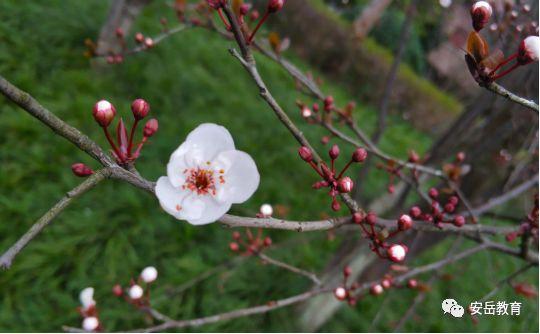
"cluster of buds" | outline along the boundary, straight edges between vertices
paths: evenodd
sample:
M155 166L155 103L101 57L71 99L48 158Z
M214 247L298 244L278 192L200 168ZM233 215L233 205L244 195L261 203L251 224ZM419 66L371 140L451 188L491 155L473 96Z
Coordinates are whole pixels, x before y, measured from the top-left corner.
M403 215L398 219L396 228L392 231L385 229L377 230L375 226L378 217L372 212L365 214L358 212L352 214L352 219L354 223L360 226L364 237L370 240L370 248L378 257L388 259L393 262L400 263L404 261L408 251L408 247L402 244L388 243L387 240L395 236L399 233L407 230L411 228L413 223L411 218L407 215Z
M240 232L236 231L232 232L232 237L233 241L229 245L229 249L234 252L246 256L250 256L255 255L259 253L264 249L270 247L272 244L272 239L267 236L263 238L262 233L262 228L257 228L257 234L255 237L249 228L246 228L246 234L244 238Z
M81 291L79 297L81 306L76 309L83 318L82 325L83 330L87 332L96 332L101 331L101 327L98 314L96 303L93 296L94 294L94 288L88 287Z
M489 25L489 30L492 32L496 32L500 38L503 33L507 32L512 36L517 36L538 35L538 23L534 17L531 20L531 5L527 3L511 1L504 1L504 5L500 8L502 11L498 16L497 22Z
M150 307L150 286L158 278L158 272L156 268L152 266L149 266L143 269L136 280L132 279L131 280L128 287L124 288L119 284L114 285L112 291L115 296L122 297L130 304L138 308Z
M341 207L340 203L337 200L337 195L351 192L354 187L354 183L352 179L344 174L352 163L361 163L365 161L367 157L367 151L362 148L357 148L353 153L350 160L339 173L336 172L335 163L336 159L339 157L340 151L339 147L337 145L333 145L329 151L329 156L331 160L330 168L326 163L322 162L318 166L313 160L313 153L307 146L301 146L298 152L301 158L313 168L322 179L313 185L313 189L330 188L329 194L332 199L331 209L335 211L339 211Z
M343 271L343 282L341 285L334 289L334 295L337 300L342 301L347 301L350 306L355 306L358 300L362 298L362 294L357 293L359 285L356 281L348 285L348 280L352 273L352 269L348 266L346 266ZM372 283L369 289L368 293L374 296L378 296L384 293L384 291L393 288L406 288L416 290L416 289L425 290L426 287L415 279L409 279L405 285L397 285L391 274L385 274L380 281Z
M131 105L131 109L134 120L129 134L121 117L119 121L116 130L116 143L109 133L108 127L116 116L116 109L110 102L103 100L98 101L94 106L93 111L93 116L96 122L102 127L106 137L111 147L113 156L119 164L124 165L134 162L140 155L141 150L148 139L154 135L158 129L158 121L155 119L148 120L144 126L143 131L143 139L136 145L134 145L135 136L135 132L140 121L144 119L149 114L150 106L144 99L135 99ZM78 165L71 166L76 175L85 176L80 174L88 174L88 171Z
M342 123L353 123L353 112L356 105L353 101L348 102L342 109L336 106L333 96L329 95L324 98L322 102L322 109L324 113L319 112L321 108L318 103L314 103L311 108L306 104L301 101L297 101L296 103L300 110L301 117L311 124L331 124L335 119Z
M281 10L285 4L286 0L268 0L264 15L260 18L260 13L256 10L252 10L252 6L242 1L235 1L233 9L239 23L242 27L242 31L246 34L246 40L248 44L252 43L257 32L270 15ZM222 22L227 30L231 30L231 25L225 17L223 12L223 8L228 5L228 0L206 0L209 7L217 11ZM249 17L252 22L258 21L255 27L251 31L246 23L245 17Z
M506 58L500 50L498 50L490 54L488 42L478 33L487 25L492 15L493 10L490 4L485 1L478 1L472 5L471 9L472 25L474 29L469 35L467 42L467 52L466 59L468 67L474 79L481 84L485 84L499 79L508 74L520 66L526 65L539 60L540 48L540 37L535 35L528 36L520 42L517 52ZM514 65L504 71L500 71L500 69L515 60Z
M467 154L461 151L457 153L453 162L447 163L443 166L443 170L449 179L455 182L459 181L461 177L469 172L470 166L464 163Z
M514 241L517 237L521 237L525 235L531 235L538 243L539 237L539 210L538 193L534 197L534 205L530 213L526 217L519 227L518 231L511 232L505 237L508 242Z
M410 209L409 213L412 218L431 223L440 228L442 228L443 224L451 224L457 227L463 226L466 222L465 217L461 215L456 215L452 218L448 218L455 212L459 202L459 197L455 195L449 196L444 206L440 201L440 197L439 192L436 188L432 188L427 192L432 201L430 206L431 212L422 212L419 206L414 206Z
M377 164L377 168L385 171L388 175L388 180L387 189L388 193L393 194L395 191L395 179L403 179L403 170L406 165L397 163L393 160L388 160L386 164L380 163ZM417 152L410 150L408 157L408 162L415 164L419 164L426 159L421 159ZM414 181L418 181L419 173L417 169L414 166L411 170L411 176Z

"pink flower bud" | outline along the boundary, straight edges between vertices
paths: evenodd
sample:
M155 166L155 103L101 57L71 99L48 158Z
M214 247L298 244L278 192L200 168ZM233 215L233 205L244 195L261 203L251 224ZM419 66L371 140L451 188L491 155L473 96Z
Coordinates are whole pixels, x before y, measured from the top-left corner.
M227 1L228 0L206 0L207 4L212 8L217 10L218 9L222 8L226 5Z
M348 294L346 289L343 287L339 287L334 290L334 295L338 300L342 301L346 299Z
M143 133L144 137L150 137L154 135L157 132L158 128L158 121L155 119L151 119L149 120L148 120L144 127Z
M364 216L363 214L359 212L356 212L352 215L353 221L356 224L361 224L364 218Z
M411 228L413 224L413 222L410 216L405 214L403 214L398 220L398 226L399 230L403 231L407 230Z
M377 295L381 295L384 291L384 289L382 285L378 284L375 284L371 286L370 291L371 294L377 296Z
M386 278L381 281L382 288L383 287L385 289L389 289L392 285L392 281L390 279Z
M116 27L115 33L118 38L123 38L124 36L124 32L122 28L118 27L117 29Z
M411 208L409 212L410 216L416 219L417 218L419 218L422 213L421 209L417 206L415 206Z
M342 193L348 193L352 191L354 186L354 184L353 180L349 177L342 177L338 182L338 188L341 194Z
M352 268L349 266L345 266L343 270L343 273L345 277L349 277L352 273Z
M272 239L269 237L265 237L263 243L265 247L268 247L272 245Z
M138 43L143 43L144 41L144 35L141 33L139 32L135 34L135 41Z
M439 195L439 193L437 189L435 188L431 188L428 193L429 197L433 199L436 199Z
M401 262L405 259L407 251L406 248L402 245L396 244L392 244L387 250L387 254L390 260L394 262Z
M320 108L318 104L316 103L314 103L312 107L313 110L316 114L320 109Z
M367 158L368 154L366 150L363 148L357 148L354 152L352 156L352 160L355 162L360 162L358 163L364 162Z
M307 107L305 106L301 108L301 115L303 118L307 118L311 117L312 113L312 111Z
M103 127L107 127L112 121L116 115L116 111L114 106L109 102L105 100L99 100L94 106L93 110L93 114L94 118L99 125Z
M454 218L452 223L457 227L460 227L464 225L465 223L465 218L463 216L459 215Z
M388 189L388 193L393 194L395 191L395 186L394 184L390 184L389 186L388 184L387 191Z
M334 104L334 100L333 96L327 96L324 100L324 105L327 106L332 106Z
M331 205L332 210L337 212L338 211L341 209L341 205L338 201L334 199Z
M148 37L144 39L144 44L146 48L152 48L154 46L154 42L152 38Z
M285 0L269 0L268 3L268 11L271 13L277 12L277 11L281 10L285 3Z
M484 1L475 2L471 8L471 16L472 20L473 28L477 31L481 30L488 22L492 14L492 7L488 2Z
M456 196L452 196L448 199L448 203L450 203L455 206L457 206L459 202L459 198Z
M450 213L454 212L455 208L455 206L451 203L447 203L444 207L444 211L448 213Z
M520 44L518 51L518 62L521 64L525 64L539 60L540 48L540 36L529 36L523 40Z
M456 160L458 163L462 163L465 159L466 158L466 154L463 152L461 151L456 154Z
M517 232L510 232L512 233L508 233L505 237L505 238L507 242L511 242L515 240L517 238L518 234Z
M116 284L115 286L114 284L112 291L115 296L119 297L123 295L123 291L122 287L118 284Z
M139 98L135 100L134 100L131 105L131 109L135 119L140 120L146 117L150 109L148 102L143 99Z
M256 9L254 10L250 13L250 20L253 21L257 20L259 18L260 14Z
M249 11L251 7L251 5L246 3L243 3L240 7L239 9L240 15L245 16Z
M413 150L412 149L409 153L409 162L413 163L417 163L420 159L418 153Z
M239 232L235 231L232 234L232 238L235 240L239 240L241 238L241 234Z
M77 176L82 177L86 177L93 174L94 172L93 170L86 165L82 163L74 163L71 167L73 173Z
M413 279L409 279L409 281L407 283L407 287L411 289L414 289L418 287L418 283L417 280Z
M324 145L328 144L328 143L330 140L331 139L327 136L323 136L321 139L321 143Z
M312 151L307 147L305 146L303 146L299 148L298 152L300 156L303 160L307 162L311 162L313 159Z
M234 252L237 252L239 250L239 246L238 243L234 242L231 242L229 245L230 250Z
M334 144L329 151L329 155L331 159L335 159L339 156L340 152L339 146L335 144Z

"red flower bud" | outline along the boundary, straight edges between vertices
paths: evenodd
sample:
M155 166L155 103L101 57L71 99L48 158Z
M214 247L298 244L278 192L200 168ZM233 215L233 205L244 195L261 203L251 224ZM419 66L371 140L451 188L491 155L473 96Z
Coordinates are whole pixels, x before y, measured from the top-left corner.
M492 7L488 2L484 1L477 1L471 8L471 16L472 20L473 28L477 31L481 30L488 22L492 14Z
M342 177L338 182L338 188L341 193L348 193L352 191L353 190L354 184L353 180L349 177Z
M366 217L365 220L368 224L373 225L376 223L377 219L376 215L374 213L370 212L369 212Z
M439 193L437 189L435 188L431 188L428 193L429 197L433 199L436 199L439 195Z
M241 236L241 235L238 231L234 231L232 234L232 238L235 240L239 240Z
M99 100L94 106L93 110L93 114L94 118L99 125L103 127L107 127L112 121L116 115L116 111L114 106L109 102L105 100Z
M258 19L260 15L260 14L256 9L252 11L250 15L250 20L254 21Z
M133 101L131 107L132 112L136 120L140 120L146 117L150 109L148 102L143 99L140 98Z
M269 237L265 237L263 243L265 247L269 247L272 243L272 239Z
M328 143L330 140L331 139L327 136L323 136L321 139L321 143L324 145L328 144Z
M417 218L419 218L422 213L421 209L417 206L415 206L411 208L409 212L410 216L411 216L416 219Z
M116 27L115 33L118 38L123 38L124 36L124 32L122 28L118 27L117 29Z
M93 170L84 164L82 163L76 163L71 166L71 168L73 173L77 176L82 177L86 177L93 174L94 172Z
M390 184L389 186L388 184L387 191L388 189L388 193L393 194L395 191L395 186L394 184Z
M349 266L345 266L343 270L343 273L345 277L347 277L351 275L352 273L352 268Z
M316 114L320 109L320 108L318 104L316 103L314 103L312 107L313 110Z
M352 160L355 162L360 162L358 163L364 162L367 158L368 154L366 150L363 148L357 148L354 152L352 156Z
M459 198L456 196L452 196L448 199L448 203L450 203L456 207L459 202Z
M341 208L341 206L339 202L338 201L334 199L332 203L331 207L333 211L339 211Z
M381 281L382 288L383 287L385 289L389 289L392 285L392 283L390 279L386 278Z
M418 153L413 150L412 149L409 153L409 162L413 163L417 163L420 159Z
M465 223L465 218L463 216L459 215L460 216L456 216L453 220L453 224L457 227L460 227L464 225Z
M334 144L329 151L329 155L331 159L335 159L339 156L340 152L339 146L335 144Z
M466 158L466 154L463 152L461 151L456 154L456 160L458 163L462 163L465 159Z
M114 284L112 291L115 296L119 297L123 295L123 291L122 287L118 284L116 284L115 286Z
M455 208L455 206L451 203L447 203L444 207L444 211L448 213L450 213L454 212Z
M327 96L324 100L324 105L326 106L330 106L334 104L334 100L333 96Z
M154 135L157 132L158 128L158 121L155 119L151 119L149 120L148 120L144 127L143 133L144 137L150 137Z
M373 295L379 295L383 293L384 292L384 288L379 284L373 284L370 289L370 293Z
M300 156L303 160L307 162L311 162L313 159L312 151L307 147L305 146L303 146L299 148L298 152Z
M389 259L394 262L401 262L405 259L407 251L406 248L402 245L396 244L392 244L387 250L387 254Z
M143 43L144 41L144 35L141 33L139 32L135 34L135 41L138 43Z
M413 222L410 216L405 214L402 214L398 221L398 226L399 230L403 231L407 230L411 228L413 224Z
M359 224L362 223L363 219L364 219L364 215L363 214L359 212L355 212L352 216L353 221L355 224Z
M243 3L240 7L239 9L240 15L245 16L249 11L251 7L251 5L246 3Z
M285 0L269 0L268 3L268 11L271 13L277 12L277 11L281 10L285 3Z

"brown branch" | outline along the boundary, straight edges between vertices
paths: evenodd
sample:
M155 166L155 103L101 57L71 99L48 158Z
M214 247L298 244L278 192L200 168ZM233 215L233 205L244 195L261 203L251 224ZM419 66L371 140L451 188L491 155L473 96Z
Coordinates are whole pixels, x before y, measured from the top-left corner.
M13 260L26 245L30 242L62 212L72 201L94 187L110 175L111 170L106 168L96 172L79 185L70 191L38 220L23 236L0 257L0 268L9 269Z
M534 102L521 97L509 91L503 87L494 82L492 82L484 86L488 90L505 98L511 101L521 105L533 111L538 115L539 113L539 105Z
M306 277L312 281L317 285L321 285L321 282L319 278L314 273L301 269L280 261L274 259L260 252L257 256L266 263L282 268L289 271Z
M505 278L496 283L495 287L492 290L478 301L482 302L487 300L494 295L506 284L510 284L513 279L529 270L534 265L529 263L523 267L514 272Z

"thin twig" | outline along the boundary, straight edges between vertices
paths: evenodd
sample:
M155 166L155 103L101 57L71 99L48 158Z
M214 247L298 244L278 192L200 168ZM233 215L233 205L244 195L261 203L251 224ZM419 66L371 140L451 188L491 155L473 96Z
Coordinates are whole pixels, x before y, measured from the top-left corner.
M258 257L268 264L271 264L289 271L306 277L312 281L317 285L321 285L321 281L320 280L314 273L301 269L280 261L274 259L262 253L257 253Z
M534 102L521 97L509 91L495 82L492 82L484 86L488 90L505 98L511 101L521 105L533 111L538 115L539 113L539 105Z

